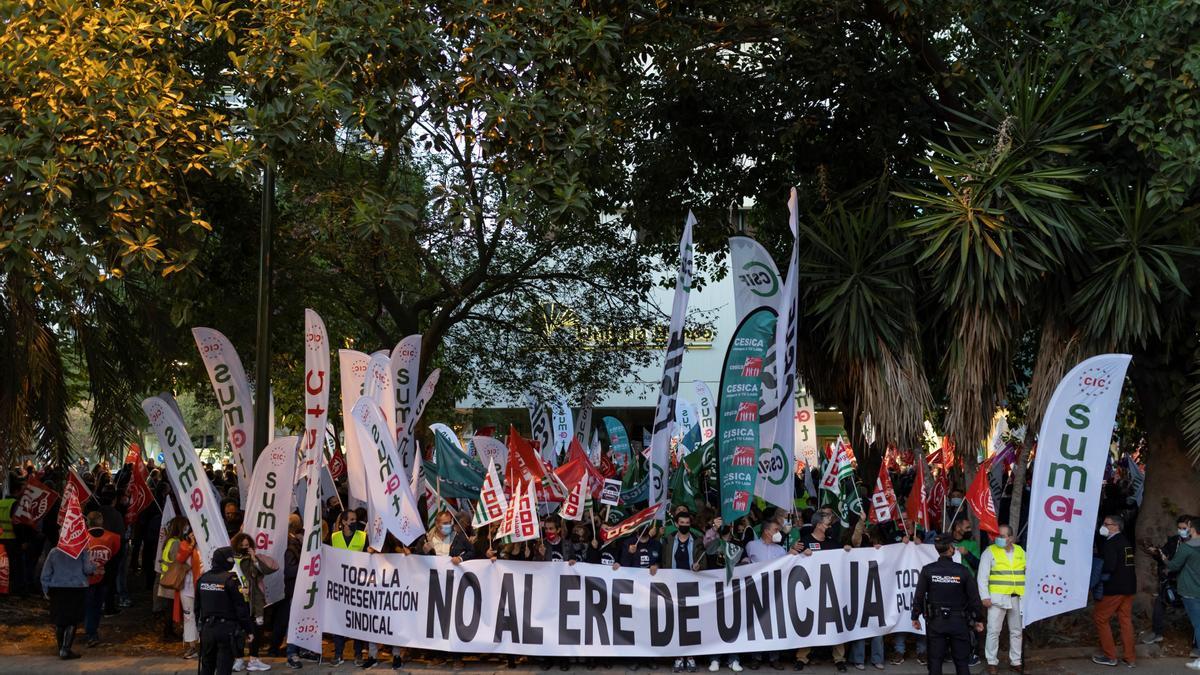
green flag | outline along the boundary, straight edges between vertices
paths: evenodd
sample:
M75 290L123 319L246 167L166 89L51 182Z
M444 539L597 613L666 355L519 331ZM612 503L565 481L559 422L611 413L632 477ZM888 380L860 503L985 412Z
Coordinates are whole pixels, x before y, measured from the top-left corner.
M478 499L480 491L483 485L485 470L478 460L462 451L453 440L448 439L444 434L434 433L435 443L436 465L425 464L427 475L442 498Z
M721 517L729 524L749 513L758 471L757 460L759 437L762 373L768 346L773 342L776 319L775 311L764 307L750 312L742 321L730 342L725 358L721 376L716 437L718 450Z
M721 546L723 555L725 559L725 566L727 583L731 580L734 568L740 560L744 551L743 547L730 541L722 540Z
M642 458L638 456L631 456L622 480L621 500L623 504L634 504L647 500L649 495L648 484Z
M669 485L672 510L679 505L687 506L690 512L695 512L697 508L696 500L697 488L697 476L682 466L681 470L677 470L671 474Z

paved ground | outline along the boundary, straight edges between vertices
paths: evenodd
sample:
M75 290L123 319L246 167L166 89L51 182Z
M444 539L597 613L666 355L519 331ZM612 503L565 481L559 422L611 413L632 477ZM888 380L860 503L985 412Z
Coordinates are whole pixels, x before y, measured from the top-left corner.
M0 673L34 673L41 675L88 673L142 673L190 675L197 672L197 663L176 658L103 656L86 652L83 659L66 663L53 657L37 655L12 655L0 657ZM1093 664L1084 657L1049 661L1032 658L1026 671L1031 674L1064 675L1088 675L1106 673L1130 673L1126 667L1108 668ZM407 665L400 672L430 673L447 672L488 673L528 675L534 673L559 672L559 670L546 671L524 664L510 670L501 663L468 661L463 670L452 670L444 666L434 666L422 663ZM1148 658L1142 660L1135 670L1140 673L1159 675L1194 673L1184 667L1185 658ZM883 672L868 668L867 673L882 672L891 675L922 675L927 671L912 660L901 666L887 665ZM336 668L306 662L300 673L354 673L363 671L348 663ZM576 665L572 671L602 675L624 674L631 671L623 669L596 669L590 671ZM837 672L831 664L817 664L804 671L823 674ZM272 672L290 672L280 659L266 659L273 667ZM652 669L640 668L636 675L650 673L670 673L670 667ZM390 672L389 662L376 667L373 672ZM792 672L790 667L780 672L764 668L756 673ZM984 670L977 668L972 673L978 675ZM757 672L746 669L745 675ZM851 668L850 673L861 672ZM726 668L721 673L730 673Z

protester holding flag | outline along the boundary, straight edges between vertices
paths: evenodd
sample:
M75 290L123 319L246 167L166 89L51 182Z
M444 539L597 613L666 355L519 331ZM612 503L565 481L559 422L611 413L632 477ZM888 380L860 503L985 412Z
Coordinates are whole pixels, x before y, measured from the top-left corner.
M83 525L77 498L73 493L64 507L66 511L57 546L50 550L42 569L41 582L43 594L50 602L50 620L54 624L59 657L64 660L77 659L81 656L72 650L77 627L84 618L85 599L89 586L89 578L97 568L88 555L83 555L87 535Z
M87 554L95 565L94 573L90 574L85 617L85 639L88 647L98 646L100 641L98 632L103 608L109 588L115 581L116 572L115 557L121 546L121 535L104 529L104 516L96 510L87 514L88 531Z

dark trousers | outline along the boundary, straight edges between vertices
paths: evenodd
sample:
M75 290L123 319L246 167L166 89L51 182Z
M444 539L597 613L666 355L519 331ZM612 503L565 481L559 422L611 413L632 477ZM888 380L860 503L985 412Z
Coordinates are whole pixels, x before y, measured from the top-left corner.
M334 656L337 660L343 658L344 648L348 638L343 636L333 635L332 638L333 642ZM354 659L358 658L361 653L367 649L367 643L360 640L354 639L353 644L354 652L350 658Z
M235 657L234 642L239 632L236 623L225 621L210 623L200 627L200 675L229 675L232 671Z
M934 619L927 624L927 641L928 671L930 675L942 675L942 668L948 650L953 660L956 675L970 675L969 665L971 650L969 629L963 618L956 622L952 619Z
M281 647L286 639L290 614L290 608L293 595L292 590L294 583L286 583L287 591L283 600L273 605L273 612L271 624L271 633L269 655L275 655L279 653Z
M88 586L85 604L85 613L84 626L86 639L98 639L98 632L108 585L107 580Z

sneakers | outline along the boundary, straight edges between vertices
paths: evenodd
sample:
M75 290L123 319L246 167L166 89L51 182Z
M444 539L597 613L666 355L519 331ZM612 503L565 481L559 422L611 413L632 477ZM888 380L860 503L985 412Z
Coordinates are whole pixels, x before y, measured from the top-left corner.
M345 662L343 658L339 657L335 657L328 663L332 667L338 667Z
M198 656L198 651L196 647L191 644L187 645L183 654L182 658L186 660L196 659Z
M793 670L798 672L804 670L807 664L803 661L797 660L794 663Z
M392 660L392 664L391 666L393 670L399 670L403 668L403 661L401 657L394 655Z
M240 658L237 658L234 663L232 669L235 672L242 672L246 670L246 666L244 660Z
M916 658L918 664L923 666L927 665L927 656L924 654L918 654Z
M1100 655L1096 655L1092 657L1092 661L1097 664L1112 667L1116 667L1119 663L1118 659L1108 657L1102 654Z
M884 670L885 668L884 664L882 663L875 663L874 662L873 667L878 670Z
M741 666L739 658L735 656L731 657L730 658L728 666L731 671L736 673L744 671L742 666Z
M321 654L307 650L302 650L300 654L300 658L312 662L319 662L321 658Z
M686 660L686 666L687 672L692 673L697 672L697 665L695 659L689 656Z
M855 666L856 669L862 671L866 669L866 665L863 663L856 663Z
M846 662L838 661L840 662L835 663L836 668L838 672L847 672L847 666Z
M710 660L710 663L708 668L709 672L718 672L720 668L720 660L715 658Z
M905 657L903 653L898 653L890 660L890 664L895 665L902 665L905 661Z
M361 662L360 668L367 670L374 668L378 664L378 660L373 657L369 657Z
M679 673L683 671L684 665L684 659L680 658L676 658L673 663L672 670L673 673Z
M1188 669L1200 671L1200 657L1195 660L1185 664Z
M1142 640L1142 644L1152 644L1162 642L1164 638L1161 634L1158 634L1153 631L1148 631L1145 635Z
M262 661L256 657L250 657L246 662L246 671L259 672L271 670L271 666Z
M295 656L290 656L287 660L286 664L288 668L295 670L301 669L303 665L299 658Z
M969 662L969 667L976 667L982 662L977 653L972 653Z

